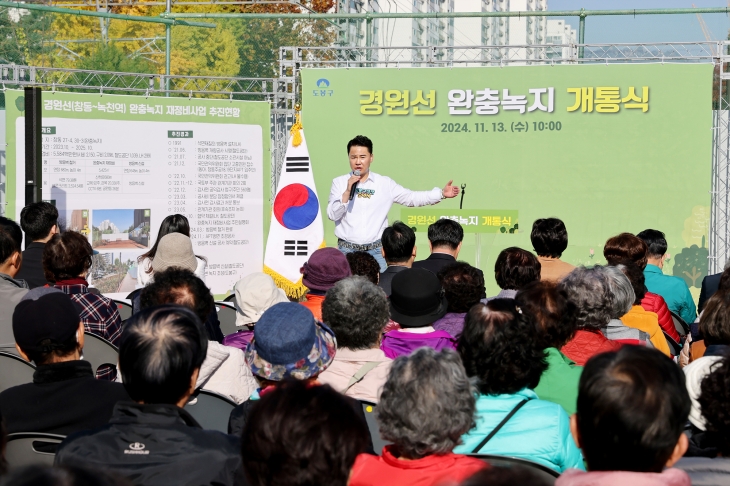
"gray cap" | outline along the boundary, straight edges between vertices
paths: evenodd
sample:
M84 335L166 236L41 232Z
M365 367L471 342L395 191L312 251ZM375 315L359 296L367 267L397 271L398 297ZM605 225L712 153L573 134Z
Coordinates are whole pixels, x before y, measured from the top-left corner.
M160 240L156 254L153 260L153 268L154 272L161 272L169 268L174 267L182 268L194 272L197 267L197 260L193 251L192 242L190 238L180 233L171 233L166 235Z

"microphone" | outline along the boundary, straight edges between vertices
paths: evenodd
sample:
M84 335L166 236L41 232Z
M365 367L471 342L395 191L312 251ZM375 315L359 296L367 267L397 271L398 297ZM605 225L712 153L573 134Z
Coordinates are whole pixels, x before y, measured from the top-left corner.
M352 201L356 192L356 189L358 185L359 181L353 184L350 192L349 199L351 201ZM361 174L362 173L358 170L354 170L356 171L353 171L352 175L356 176L360 176Z

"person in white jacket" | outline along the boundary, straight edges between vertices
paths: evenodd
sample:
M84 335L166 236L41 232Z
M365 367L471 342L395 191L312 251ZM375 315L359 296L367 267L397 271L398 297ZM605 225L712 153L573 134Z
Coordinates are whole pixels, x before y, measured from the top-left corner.
M375 403L379 401L380 391L387 378L392 362L379 347L384 328L389 321L389 307L387 298L382 290L362 276L352 276L339 281L328 292L322 306L323 322L332 329L337 338L338 346L333 363L317 377L321 383L328 384L345 395L364 401Z
M190 238L190 227L188 219L184 215L178 214L174 214L166 217L161 224L157 234L156 241L150 250L138 257L137 283L136 288L142 288L152 281L155 269L153 263L153 261L157 255L160 243L163 237L171 233L180 233ZM205 257L195 255L196 261L194 272L204 283L206 279L206 273L207 261Z

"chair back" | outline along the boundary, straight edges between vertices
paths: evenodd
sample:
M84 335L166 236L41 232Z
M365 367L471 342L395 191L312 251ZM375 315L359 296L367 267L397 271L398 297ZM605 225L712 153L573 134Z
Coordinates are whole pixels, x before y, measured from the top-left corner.
M677 314L673 311L670 312L675 328L681 337L686 336L690 330L690 326Z
M374 451L377 455L381 455L384 447L392 443L381 438L378 422L376 416L376 411L377 405L373 403L364 401L360 401L365 418L371 437Z
M662 331L667 342L669 346L672 356L678 356L681 351L682 347L682 346L678 343L665 332L667 331Z
M16 355L4 352L0 352L0 385L0 392L12 387L23 384L31 383L33 380L33 375L35 370L35 366Z
M90 363L95 374L101 365L109 365L116 368L118 361L118 351L117 347L107 340L89 332L85 332L83 354L83 359Z
M140 293L142 289L140 288L141 289L136 289L129 294L127 295L126 299L130 301L130 302L134 300L139 293Z
M556 480L560 475L560 473L550 468L538 463L524 459L512 457L487 454L465 454L468 456L480 459L495 467L510 468L522 468L530 470L536 478L539 478L541 484L554 485Z
M128 319L132 316L132 305L124 301L114 300L115 305L116 305L122 321L126 321Z
M190 401L186 404L184 409L205 429L210 430L216 430L224 433L228 433L228 424L230 415L236 404L226 397L217 393L201 389L196 396L192 397Z
M227 296L224 300L224 302L228 302L231 303L235 302L236 297L235 293L230 294L232 295Z
M28 433L22 432L9 434L7 438L7 443L5 456L10 470L37 464L53 466L57 446L66 438L61 435L42 433Z
M220 322L220 328L224 336L236 333L240 329L236 325L236 310L231 304L222 302L216 302L215 304L218 318Z

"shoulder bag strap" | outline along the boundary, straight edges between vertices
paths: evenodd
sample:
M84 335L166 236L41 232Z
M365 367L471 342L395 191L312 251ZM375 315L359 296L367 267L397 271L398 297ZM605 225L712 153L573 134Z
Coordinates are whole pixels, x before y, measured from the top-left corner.
M343 394L353 386L364 378L368 372L369 372L380 364L380 362L368 362L359 369L351 378L348 383L347 387L340 392Z
M471 452L473 454L478 453L499 431L530 399L526 398L516 405L504 418Z

